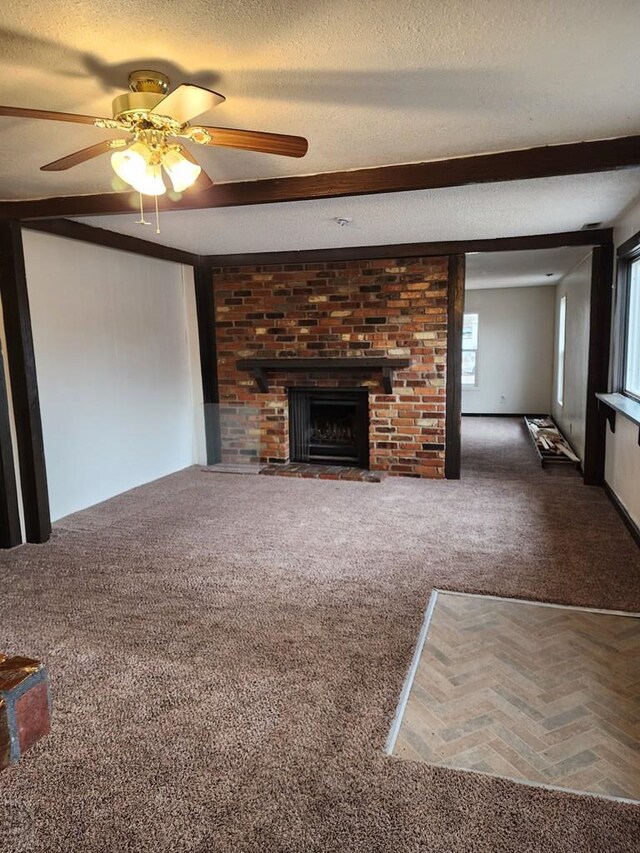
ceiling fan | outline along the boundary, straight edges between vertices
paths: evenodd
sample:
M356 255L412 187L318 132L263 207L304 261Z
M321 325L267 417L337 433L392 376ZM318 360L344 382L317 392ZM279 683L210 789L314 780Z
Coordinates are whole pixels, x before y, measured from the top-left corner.
M168 94L170 80L164 73L148 70L136 70L129 75L129 92L117 96L112 103L113 118L103 118L51 111L5 106L0 106L0 116L12 116L95 125L99 128L110 129L128 135L100 142L42 166L42 171L62 171L111 151L111 164L117 175L140 194L159 196L167 191L161 172L166 171L174 191L181 192L194 184L200 176L199 186L206 187L213 183L189 151L179 140L183 139L201 145L235 148L292 157L303 157L307 151L308 143L303 137L220 127L193 125L191 120L226 100L220 93L192 84L181 84Z

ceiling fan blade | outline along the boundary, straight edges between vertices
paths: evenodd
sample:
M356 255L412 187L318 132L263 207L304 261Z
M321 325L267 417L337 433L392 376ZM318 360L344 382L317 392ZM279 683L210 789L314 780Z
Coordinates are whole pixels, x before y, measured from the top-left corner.
M106 140L93 145L54 161L41 167L41 171L60 171L65 170L96 157L125 146L129 140L120 140L123 144L114 148L111 143L115 140Z
M0 106L0 116L10 116L68 122L80 123L93 125L98 119L97 117L43 110L39 110L7 106Z
M150 112L154 114L168 116L180 122L185 123L223 102L226 98L217 92L192 84L182 84L169 94L153 108Z
M303 157L308 151L308 141L303 137L256 131L217 127L202 127L211 136L211 140L208 144L214 146L219 146L249 150L291 157Z

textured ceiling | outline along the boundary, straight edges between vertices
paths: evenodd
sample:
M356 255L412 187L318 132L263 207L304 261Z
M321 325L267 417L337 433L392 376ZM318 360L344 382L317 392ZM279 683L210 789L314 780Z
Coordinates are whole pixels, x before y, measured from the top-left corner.
M467 290L513 287L555 285L590 253L591 249L584 247L564 247L552 249L506 252L469 254L466 261L466 277L465 286Z
M80 218L87 224L139 237L200 254L223 254L451 240L477 239L578 230L586 223L601 222L607 226L640 195L640 168L624 171L433 190L279 204L160 213L161 234L156 236L154 228L136 225L137 214ZM340 217L352 219L342 228L335 220Z
M209 115L210 123L305 135L310 141L309 155L302 161L244 152L197 149L204 165L218 182L434 159L444 157L640 132L640 112L637 108L637 69L640 64L640 21L637 0L487 0L471 3L466 0L353 0L349 3L326 0L168 0L97 3L92 0L25 0L4 7L0 32L0 103L109 116L111 99L126 87L127 71L142 66L167 71L174 82L195 81L222 91L229 100ZM64 173L40 173L39 166L109 135L89 126L0 118L0 199L108 191L112 187L108 156Z

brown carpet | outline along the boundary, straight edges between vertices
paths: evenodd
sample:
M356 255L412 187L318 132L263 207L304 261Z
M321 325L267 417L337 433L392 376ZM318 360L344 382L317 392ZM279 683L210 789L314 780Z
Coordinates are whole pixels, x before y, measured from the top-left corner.
M466 419L464 478L460 483L389 479L381 485L206 473L192 468L59 522L49 545L24 547L0 557L0 579L3 598L0 650L40 656L50 666L54 703L53 732L18 765L0 775L1 851L142 851L218 853L318 851L406 853L638 852L640 811L636 806L548 791L386 757L382 749L432 586L640 611L640 554L601 491L583 486L573 472L556 475L539 470L519 421Z

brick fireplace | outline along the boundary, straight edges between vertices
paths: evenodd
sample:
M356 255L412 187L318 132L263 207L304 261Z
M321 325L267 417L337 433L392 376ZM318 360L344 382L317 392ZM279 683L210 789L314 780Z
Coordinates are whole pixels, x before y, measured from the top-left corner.
M444 476L448 257L420 258L213 268L223 462L251 461L280 464L290 463L298 445L291 441L290 401L297 391L335 391L342 399L347 391L366 394L368 466L373 472L424 477ZM333 433L325 423L324 434L345 440L339 411ZM254 436L254 443L241 441L243 432ZM269 361L268 371L254 368Z

